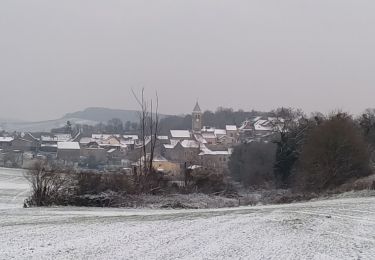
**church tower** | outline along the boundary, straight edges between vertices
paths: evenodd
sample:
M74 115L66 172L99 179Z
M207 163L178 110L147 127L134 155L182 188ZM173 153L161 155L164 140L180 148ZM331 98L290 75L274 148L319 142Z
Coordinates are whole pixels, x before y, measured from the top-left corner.
M200 132L202 128L202 113L200 108L198 102L197 102L193 110L192 115L192 128L193 132Z

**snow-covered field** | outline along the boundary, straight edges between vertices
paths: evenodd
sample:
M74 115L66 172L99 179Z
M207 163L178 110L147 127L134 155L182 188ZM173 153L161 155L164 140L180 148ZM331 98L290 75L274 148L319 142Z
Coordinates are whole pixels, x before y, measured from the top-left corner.
M70 207L62 208L44 208L22 209L22 202L27 193L27 184L22 178L22 172L17 170L0 169L0 259L375 259L375 198L359 198L328 200L284 205L248 207L210 210L146 210L79 208Z

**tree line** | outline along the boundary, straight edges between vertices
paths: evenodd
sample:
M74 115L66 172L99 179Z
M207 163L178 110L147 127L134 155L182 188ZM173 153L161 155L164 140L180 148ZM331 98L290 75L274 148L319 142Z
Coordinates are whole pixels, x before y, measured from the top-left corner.
M113 134L126 134L137 133L141 131L141 125L137 122L128 121L124 122L118 118L114 118L106 122L102 122L95 125L79 124L72 125L69 121L64 127L52 129L51 133L64 133L75 134L79 132L84 136L90 136L94 133ZM208 110L203 112L202 117L205 126L220 128L225 128L226 125L235 125L239 126L247 119L258 116L275 116L275 111L267 112L262 112L253 110L251 111L238 110L236 111L230 108L219 107L215 112ZM180 130L191 129L192 118L190 114L186 115L177 115L160 118L159 134L168 135L171 130Z
M258 188L289 188L301 191L309 191L320 192L334 189L348 181L371 175L373 171L373 157L375 145L375 110L371 109L366 110L362 115L356 118L347 113L338 112L327 115L316 113L308 117L299 110L282 108L276 111L276 115L283 119L276 128L277 134L275 139L271 142L254 142L241 145L235 148L229 163L232 177L247 186Z

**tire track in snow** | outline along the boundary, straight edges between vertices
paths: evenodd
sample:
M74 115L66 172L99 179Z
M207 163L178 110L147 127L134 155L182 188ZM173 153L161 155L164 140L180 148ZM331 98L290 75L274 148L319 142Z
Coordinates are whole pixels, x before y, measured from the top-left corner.
M283 212L293 213L310 215L314 216L318 216L327 218L332 217L343 219L349 219L364 222L366 222L370 224L375 225L375 221L370 219L357 217L349 215L337 214L333 214L330 212L319 212L301 211L292 211L286 210Z

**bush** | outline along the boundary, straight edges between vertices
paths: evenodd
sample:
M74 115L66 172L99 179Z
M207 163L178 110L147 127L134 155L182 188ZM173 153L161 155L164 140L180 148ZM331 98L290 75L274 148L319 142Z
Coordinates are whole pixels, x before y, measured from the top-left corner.
M210 193L223 192L227 191L228 183L225 178L225 175L223 171L218 172L217 170L210 168L206 168L203 167L192 170L187 171L186 185L185 188L181 190L189 193L197 192L206 193Z
M235 148L229 162L229 167L231 175L235 181L238 181L249 187L262 188L273 186L275 181L273 170L274 168L276 149L276 145L272 143L256 142L245 144L239 146Z
M80 172L75 175L76 182L75 189L77 195L85 195L89 194L93 195L97 195L103 192L111 191L115 192L128 193L134 193L134 185L131 179L127 175L120 173L106 173L84 172Z
M32 192L30 197L26 200L25 205L32 206L47 206L56 203L60 200L64 198L71 184L71 179L69 175L69 171L63 171L55 165L51 165L44 161L36 161L30 170L26 172L25 177L30 183L32 188Z
M371 172L369 165L369 153L367 145L361 132L351 118L347 114L339 113L320 123L320 124L310 131L302 148L301 154L298 161L295 176L295 185L300 189L307 190L320 191L330 189L338 186L351 179L369 175Z

